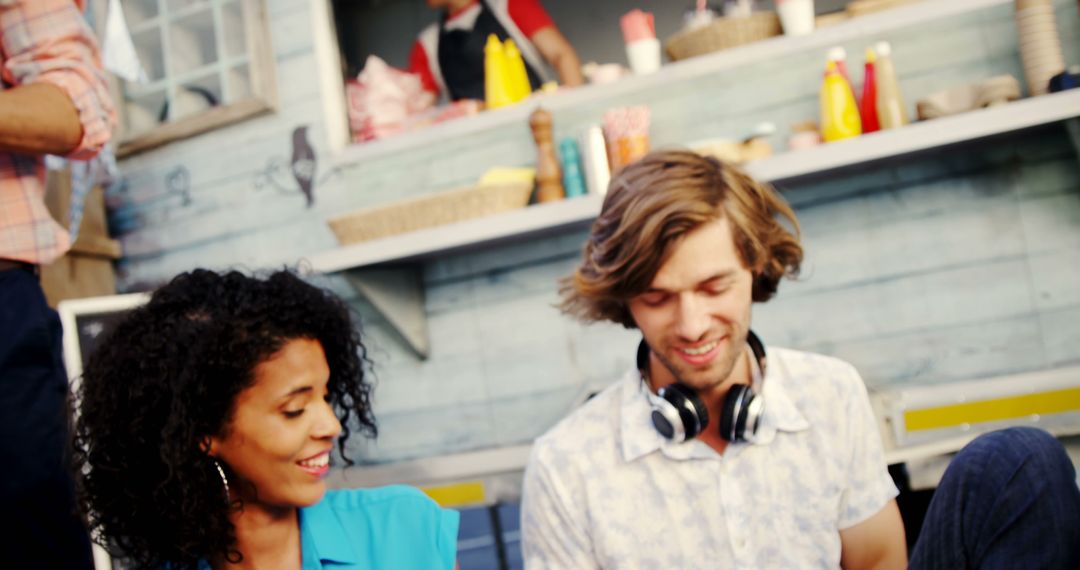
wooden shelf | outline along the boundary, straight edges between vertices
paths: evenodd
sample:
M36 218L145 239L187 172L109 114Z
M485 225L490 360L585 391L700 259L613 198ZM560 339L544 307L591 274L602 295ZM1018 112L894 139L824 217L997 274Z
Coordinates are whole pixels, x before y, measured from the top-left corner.
M427 229L341 247L310 257L313 270L326 273L390 262L416 261L457 250L464 250L512 238L522 238L547 233L552 233L588 223L599 213L602 197L594 195L551 203L535 205L497 215Z
M901 129L881 131L797 152L789 152L747 165L747 170L758 179L776 181L805 176L975 140L1065 120L1080 116L1080 89L1025 99L1004 105L907 125Z
M822 51L832 46L958 15L1002 5L1012 5L1012 0L926 0L918 3L863 16L817 30L809 35L792 37L780 36L665 65L657 73L641 76L631 76L610 84L586 86L535 97L519 104L447 122L380 140L350 146L331 159L335 166L343 167L432 145L443 144L463 136L511 124L524 124L532 111L541 106L551 111L570 109L696 78L708 76L752 64L774 60L809 51Z
M1005 105L913 124L900 129L878 132L801 151L785 153L746 165L746 169L759 180L774 182L829 172L882 160L1062 121L1080 116L1080 89L1017 101ZM585 197L532 206L502 214L346 246L320 253L310 259L313 269L327 273L393 262L414 262L453 252L486 246L503 241L523 239L588 226L599 212L603 197L590 195Z
M370 161L435 145L444 145L463 136L524 123L531 112L540 105L553 112L576 109L770 61L930 23L979 10L1011 7L1011 0L951 0L947 2L926 1L861 17L798 37L782 36L670 64L653 74L626 78L611 84L582 87L539 96L513 106L376 141L350 147L331 159L335 168L351 168ZM593 195L535 206L492 216L337 248L308 258L315 272L340 273L378 311L422 359L429 353L422 271L423 262L441 256L586 228L599 212L604 197ZM1065 120L1071 131L1080 131L1080 91L1035 98L873 134L792 153L786 153L746 165L749 172L760 180L774 182L822 174Z

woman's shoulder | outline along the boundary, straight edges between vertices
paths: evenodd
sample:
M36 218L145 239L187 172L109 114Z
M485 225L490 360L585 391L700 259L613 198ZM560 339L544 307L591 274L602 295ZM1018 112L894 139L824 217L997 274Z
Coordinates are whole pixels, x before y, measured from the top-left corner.
M362 489L345 489L328 491L320 502L302 511L302 528L320 536L315 541L332 541L328 536L332 535L353 546L368 545L359 549L367 558L369 567L404 569L454 568L459 518L457 511L441 508L436 502L418 489L403 484L383 487ZM325 549L317 546L320 553Z
M437 509L438 505L429 497L417 488L405 485L391 485L382 487L358 489L342 489L328 491L322 501L335 510L369 510L373 508L400 508L412 506L418 509Z

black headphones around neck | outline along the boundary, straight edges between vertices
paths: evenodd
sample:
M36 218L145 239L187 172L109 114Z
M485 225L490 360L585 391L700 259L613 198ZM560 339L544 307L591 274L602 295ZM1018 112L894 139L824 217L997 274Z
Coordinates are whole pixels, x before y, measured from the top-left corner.
M707 409L695 390L679 381L661 388L654 395L648 385L649 359L650 348L643 338L637 349L637 364L652 410L652 422L657 431L666 438L678 442L684 442L702 433L709 426L709 417ZM724 400L719 428L720 436L731 443L745 442L757 432L764 410L763 397L755 393L752 386L738 383L730 388ZM757 362L763 379L766 367L765 346L752 331L748 331L747 342Z

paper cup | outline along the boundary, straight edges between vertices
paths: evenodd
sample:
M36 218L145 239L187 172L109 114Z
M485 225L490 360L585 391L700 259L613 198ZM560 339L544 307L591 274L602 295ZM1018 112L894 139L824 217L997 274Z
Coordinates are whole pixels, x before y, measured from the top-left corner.
M661 65L661 44L657 38L648 38L639 40L626 44L627 55L630 66L633 72L638 75L653 73L660 69Z
M776 0L776 7L781 23L784 34L790 36L806 35L812 33L814 29L815 17L813 0Z

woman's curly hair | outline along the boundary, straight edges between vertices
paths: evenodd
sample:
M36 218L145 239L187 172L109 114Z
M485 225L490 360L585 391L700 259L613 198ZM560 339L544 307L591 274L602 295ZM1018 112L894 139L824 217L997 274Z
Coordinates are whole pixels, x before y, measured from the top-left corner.
M600 214L592 226L580 263L575 272L561 282L561 310L586 321L608 320L632 329L636 326L627 306L628 300L646 290L676 244L688 233L710 221L726 217L730 223L736 247L744 264L753 274L752 299L757 302L767 301L776 293L781 277L798 275L803 253L799 240L799 226L793 211L771 186L758 182L737 167L688 151L661 151L651 153L623 169L611 182ZM790 228L781 223L786 219Z
M115 326L88 360L79 390L80 412L75 431L75 460L80 473L80 502L89 519L96 539L115 555L140 568L195 568L199 560L220 557L238 561L235 532L227 514L240 505L225 502L221 479L202 444L208 437L223 434L231 419L236 395L254 382L253 369L293 339L312 339L322 344L329 367L328 393L343 428L338 445L343 457L351 425L373 438L377 431L371 408L372 384L365 379L366 352L348 306L331 293L312 286L288 271L278 271L261 280L235 271L221 274L197 269L174 278Z

